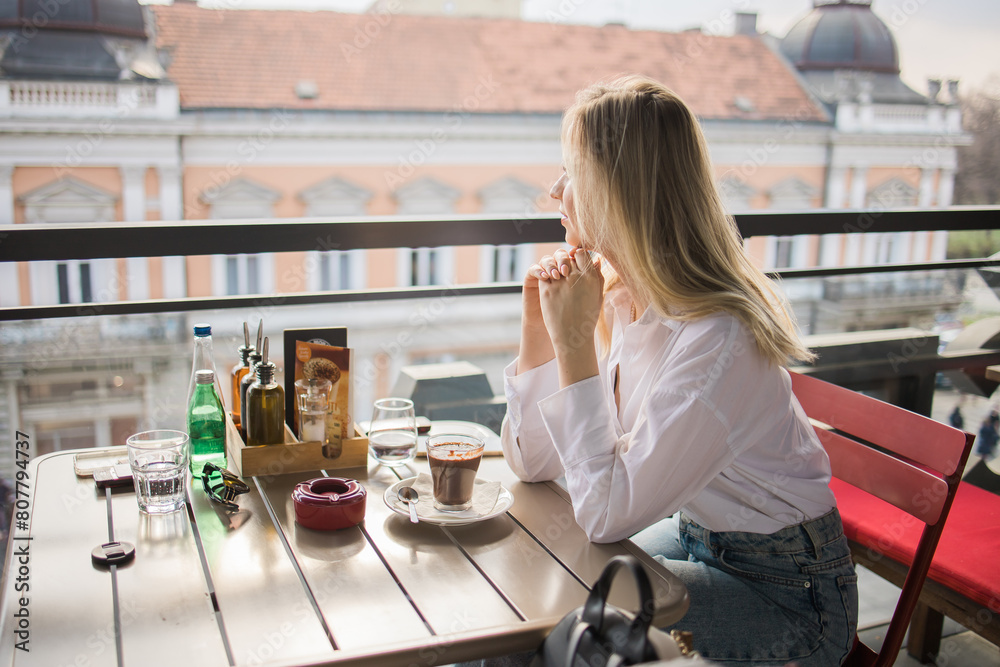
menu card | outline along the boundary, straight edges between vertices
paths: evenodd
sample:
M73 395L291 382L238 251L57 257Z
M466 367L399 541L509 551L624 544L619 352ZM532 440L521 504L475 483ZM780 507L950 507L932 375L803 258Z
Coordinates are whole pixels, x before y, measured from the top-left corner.
M285 380L285 410L286 422L294 434L298 437L299 433L297 421L298 409L295 391L295 381L304 377L299 367L303 363L298 359L297 343L302 342L334 348L347 348L347 327L328 327L326 328L301 328L285 329L283 341ZM350 403L350 382L345 378L338 389L338 395L341 388L347 391L344 406L344 414L352 414ZM353 437L353 431L348 431L343 437ZM345 366L349 366L351 356L349 352ZM340 369L342 373L350 369L346 368Z
M326 424L326 434L333 451L340 451L341 442L353 433L350 382L350 370L352 358L352 349L344 347L331 346L305 341L296 341L294 376L295 381L303 379L330 380L332 386ZM296 401L293 431L301 439L298 416L298 405Z

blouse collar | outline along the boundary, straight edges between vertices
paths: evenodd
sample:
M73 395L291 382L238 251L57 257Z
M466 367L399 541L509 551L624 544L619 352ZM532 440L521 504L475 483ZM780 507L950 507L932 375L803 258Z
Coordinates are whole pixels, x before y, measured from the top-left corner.
M637 318L634 324L631 320L632 299L624 285L618 284L611 288L606 295L607 301L611 306L623 330L632 324L640 326L659 323L675 330L681 325L681 321L670 318L660 316L652 306L647 307L645 311L637 314Z

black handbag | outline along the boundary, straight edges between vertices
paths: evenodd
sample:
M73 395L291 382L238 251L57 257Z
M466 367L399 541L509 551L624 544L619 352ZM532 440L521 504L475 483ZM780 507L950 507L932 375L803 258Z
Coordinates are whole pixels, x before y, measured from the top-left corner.
M631 556L616 556L608 562L591 591L584 605L572 611L557 624L543 642L532 661L532 667L614 667L675 658L691 654L689 634L685 633L670 634L651 626L654 604L651 585L647 574L637 559ZM631 614L606 602L613 578L623 568L631 572L638 588L640 607L637 613Z

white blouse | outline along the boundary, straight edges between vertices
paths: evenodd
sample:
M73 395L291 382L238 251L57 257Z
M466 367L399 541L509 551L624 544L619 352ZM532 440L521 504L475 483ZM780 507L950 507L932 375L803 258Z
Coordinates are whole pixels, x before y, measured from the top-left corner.
M680 510L710 530L767 533L823 515L836 504L829 487L830 463L792 391L787 371L764 361L747 329L733 315L717 314L691 322L660 318L651 308L628 326L630 301L623 291L607 295L613 324L610 353L600 361L600 374L559 390L555 360L517 376L516 360L504 370L508 407L501 434L506 461L524 481L554 480L564 475L577 521L593 542L610 542L622 539ZM619 374L620 409L616 409L614 390L615 368Z

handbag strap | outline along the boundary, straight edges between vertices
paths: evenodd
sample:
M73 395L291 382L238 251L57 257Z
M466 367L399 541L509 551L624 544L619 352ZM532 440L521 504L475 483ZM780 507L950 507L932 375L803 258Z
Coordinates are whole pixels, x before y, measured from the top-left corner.
M565 667L574 667L575 663L575 659L583 639L586 634L593 631L593 627L579 620L570 633L567 640L567 647L565 659L561 664ZM629 663L625 663L625 657L616 653L612 653L604 667L621 667Z
M565 660L561 664L565 667L573 667L576 655L578 651L583 638L592 629L586 622L578 621L574 626L567 639L567 647Z
M650 582L647 574L637 559L632 556L620 555L614 557L608 562L587 598L581 616L581 625L594 627L600 636L603 632L604 610L612 582L616 573L623 568L631 572L637 586L639 595L639 609L631 623L628 637L623 650L625 659L632 663L637 663L644 660L648 631L651 624L655 605ZM569 642L574 653L582 636L582 632L575 643ZM574 637L579 627L574 629Z

